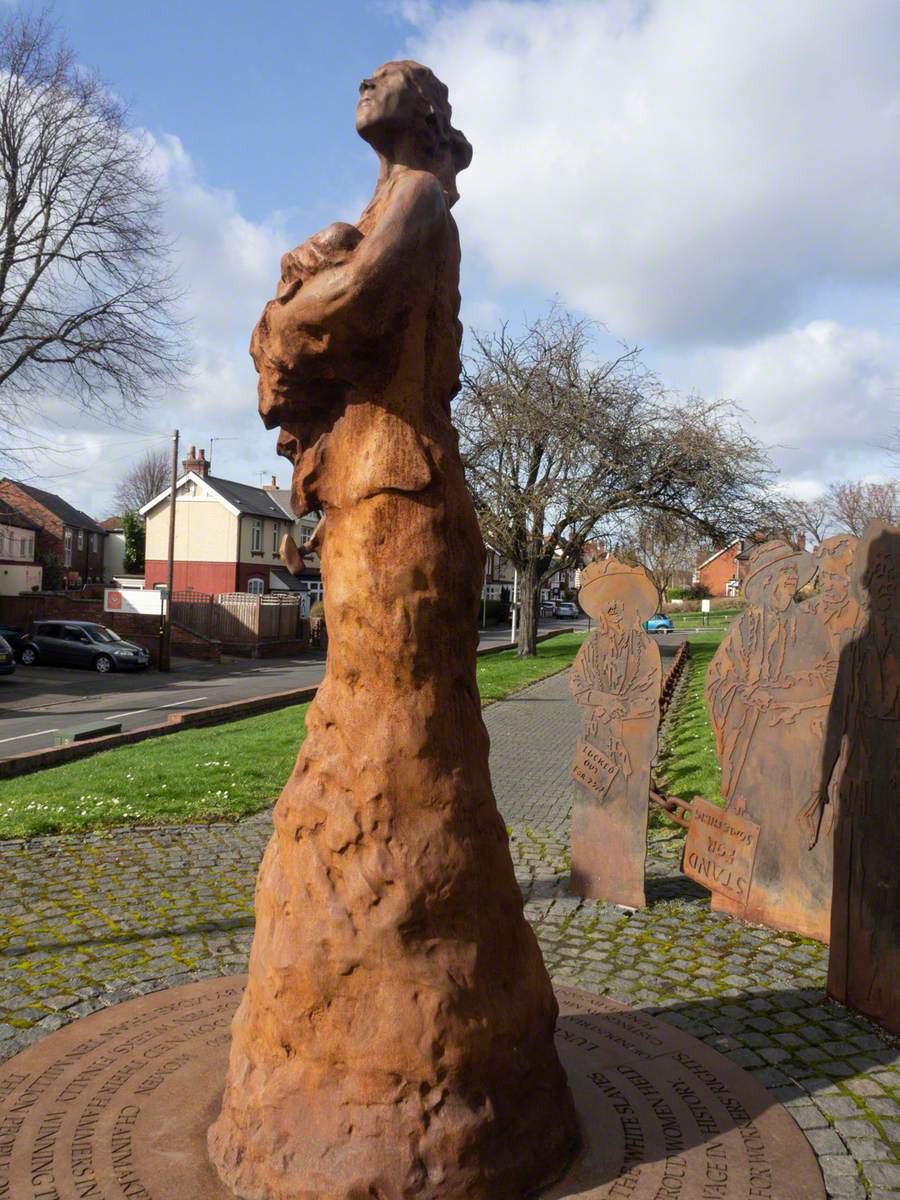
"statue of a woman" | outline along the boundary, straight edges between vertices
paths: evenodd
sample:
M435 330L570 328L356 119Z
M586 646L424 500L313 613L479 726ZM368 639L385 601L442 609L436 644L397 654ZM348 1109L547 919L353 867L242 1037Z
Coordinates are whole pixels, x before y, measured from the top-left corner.
M329 649L326 677L308 713L306 742L274 812L275 829L259 873L249 982L234 1024L229 1073L221 1113L210 1131L210 1153L224 1181L239 1196L274 1200L438 1200L514 1200L563 1174L578 1141L572 1100L553 1044L556 1002L515 881L507 839L493 796L474 668L484 548L464 480L449 408L459 375L459 237L451 214L456 172L468 165L471 148L451 124L447 90L428 69L411 62L387 63L361 84L356 129L379 155L380 171L374 195L354 232L335 227L285 259L278 297L267 306L251 347L260 375L260 410L267 427L281 426L280 449L294 460L293 497L296 511L323 510L322 568Z

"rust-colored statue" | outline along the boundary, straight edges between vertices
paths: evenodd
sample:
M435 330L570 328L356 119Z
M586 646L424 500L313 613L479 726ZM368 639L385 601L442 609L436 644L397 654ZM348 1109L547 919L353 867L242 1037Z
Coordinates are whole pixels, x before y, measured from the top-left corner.
M752 549L743 589L750 606L731 626L708 669L706 693L722 771L721 790L729 810L745 815L761 827L746 904L713 891L712 907L767 925L828 941L832 869L831 846L825 838L811 848L802 812L820 790L820 746L834 679L834 655L824 622L795 600L796 592L813 579L818 565L811 554L795 550L786 542L774 539Z
M570 689L575 701L586 709L582 734L572 771L576 784L571 837L571 889L578 894L631 907L645 905L644 883L650 771L657 749L662 665L658 648L642 627L655 610L658 593L644 570L610 559L587 566L579 593L580 606L597 621L597 630L582 644L571 673Z
M900 1034L900 530L876 521L870 524L855 551L852 572L853 591L864 612L865 623L841 650L839 670L828 720L821 776L823 787L808 811L814 844L820 843L832 821L835 804L834 886L828 980L828 995Z
M208 1135L211 1155L225 1183L240 1197L270 1200L513 1200L562 1175L579 1142L573 1104L553 1042L557 1005L533 932L526 921L489 775L488 745L475 678L478 609L484 549L464 479L449 408L459 375L459 244L452 215L456 173L468 165L471 148L452 124L446 89L429 70L410 61L381 66L361 87L356 129L379 155L376 191L355 229L333 227L286 258L277 298L268 304L251 345L260 377L260 412L267 427L281 426L279 449L294 461L292 496L296 511L324 510L326 526L321 552L329 648L326 676L307 715L307 740L274 812L275 829L259 873L249 980L236 1020L222 1111Z

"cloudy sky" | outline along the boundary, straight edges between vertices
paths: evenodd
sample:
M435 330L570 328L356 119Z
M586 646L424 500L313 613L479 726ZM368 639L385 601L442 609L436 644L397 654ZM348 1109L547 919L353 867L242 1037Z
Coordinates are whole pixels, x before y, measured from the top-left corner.
M481 327L539 312L553 295L645 351L646 359L673 389L734 398L794 492L810 495L835 478L883 478L892 470L885 448L900 420L900 7L891 0L561 0L473 0L469 3L296 0L280 5L189 0L124 5L118 0L57 0L55 10L79 57L129 102L133 125L151 138L192 323L193 367L182 392L113 428L75 415L58 397L46 403L52 437L63 453L36 466L34 479L100 517L108 514L116 481L128 464L179 426L184 444L213 445L214 472L244 482L287 473L255 413L255 376L246 351L251 327L274 287L280 253L333 219L353 219L369 198L375 159L352 130L357 81L388 57L415 57L431 66L449 86L456 122L476 148L455 210L463 244L463 320Z

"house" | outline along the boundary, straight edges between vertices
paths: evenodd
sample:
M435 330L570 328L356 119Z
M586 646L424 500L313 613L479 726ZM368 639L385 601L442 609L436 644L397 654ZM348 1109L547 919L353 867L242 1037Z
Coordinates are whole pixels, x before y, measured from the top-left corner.
M42 567L35 562L37 525L0 499L0 595L17 595L21 592L39 590L42 582Z
M0 499L36 525L36 556L47 558L54 556L62 566L64 587L80 587L87 582L103 581L103 545L106 535L105 529L89 515L75 508L56 494L16 481L3 478L0 482Z
M213 476L204 451L191 447L189 456L182 462L183 472L176 485L173 591L194 591L211 594L246 592L258 594L294 591L307 592L313 599L321 598L322 588L318 557L306 559L301 577L294 577L280 561L279 550L283 535L290 534L298 544L310 538L318 521L313 515L298 519L291 512L289 490L278 488L276 478L262 488ZM146 522L145 563L145 587L150 588L167 585L170 492L168 488L139 510Z
M744 549L744 539L736 538L727 545L716 550L700 563L695 569L693 575L693 585L705 588L711 597L735 597L740 589L742 570L746 557L740 557Z
M736 538L727 545L716 550L694 569L692 585L705 587L711 597L735 597L740 594L750 550L756 544L766 541L770 537L783 538L801 550L805 548L805 535L795 531L786 530L773 533L757 532L745 538Z

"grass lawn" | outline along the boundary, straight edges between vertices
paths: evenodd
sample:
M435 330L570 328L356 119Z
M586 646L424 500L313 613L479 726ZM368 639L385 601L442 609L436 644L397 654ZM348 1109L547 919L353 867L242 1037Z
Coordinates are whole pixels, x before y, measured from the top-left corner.
M519 659L513 650L479 657L477 667L477 682L483 703L499 699L531 683L568 667L573 660L586 634L582 632L558 635L537 645L537 658Z
M678 708L673 714L672 731L666 750L657 764L657 774L668 792L683 800L691 800L696 794L721 806L720 787L720 770L716 756L714 735L709 721L704 692L707 669L723 636L723 630L712 630L690 635L691 655L688 680Z
M89 758L0 783L0 838L82 830L125 823L164 823L238 818L266 807L280 791L291 770L305 732L306 704L215 727L189 730L105 752ZM479 658L476 678L484 702L495 700L570 665L585 635L564 634L539 644L537 658L518 660L513 650Z
M698 628L703 627L712 630L724 630L743 609L731 608L714 610L707 614L707 620L704 626L704 614L697 612L668 612L676 630L687 628Z

